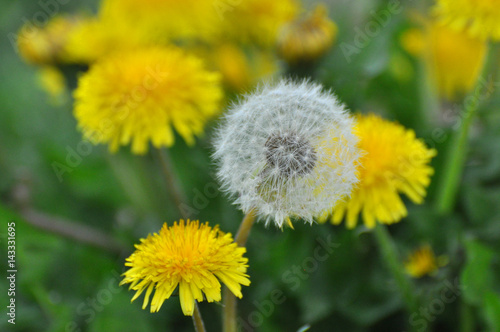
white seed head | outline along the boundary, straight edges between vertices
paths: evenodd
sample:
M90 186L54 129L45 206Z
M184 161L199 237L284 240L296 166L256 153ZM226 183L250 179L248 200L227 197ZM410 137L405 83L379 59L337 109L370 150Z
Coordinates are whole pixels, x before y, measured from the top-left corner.
M289 217L300 218L311 223L314 217L333 207L338 200L350 194L357 181L356 166L360 154L357 145L358 139L353 132L354 120L333 94L321 91L323 86L306 81L299 83L287 80L283 80L273 85L263 85L229 109L217 133L214 157L218 163L218 174L224 189L235 197L235 201L246 214L254 208L260 217L266 220L266 225L273 219L278 227L282 227Z

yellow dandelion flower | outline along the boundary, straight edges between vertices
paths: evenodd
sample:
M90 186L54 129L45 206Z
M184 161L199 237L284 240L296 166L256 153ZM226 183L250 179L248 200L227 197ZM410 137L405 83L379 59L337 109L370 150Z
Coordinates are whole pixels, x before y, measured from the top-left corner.
M438 0L434 7L434 12L443 23L456 30L466 30L472 36L487 39L500 40L500 0Z
M69 34L79 23L79 18L67 16L56 16L48 22L46 26L42 27L38 27L30 23L25 24L18 33L17 44L20 54L25 61L32 64L43 65L57 63L65 60L64 48Z
M146 153L150 141L155 147L172 146L174 142L173 126L188 144L194 144L194 135L200 135L206 122L220 111L219 104L222 97L219 74L206 71L201 60L176 48L152 47L135 51L113 54L95 63L80 79L75 94L75 108L74 113L79 125L85 136L95 143L110 143L110 151L116 151L119 146L131 144L132 152L138 154Z
M271 76L278 71L277 58L269 51L252 48L246 48L244 49L236 44L230 43L226 43L216 46L213 50L206 52L206 57L210 59L216 69L221 73L225 87L230 91L239 92L249 89L264 78Z
M261 0L243 0L236 6L220 11L223 19L226 24L224 30L225 36L230 36L236 40L244 42L252 42L267 47L271 47L275 45L278 32L282 25L294 19L300 8L298 3L294 0L277 0L273 1Z
M218 39L221 34L222 21L218 16L211 1L205 0L148 0L144 1L132 0L104 0L99 10L98 16L88 19L74 31L70 35L66 49L72 62L83 63L91 63L102 57L114 52L131 50L151 46L166 45L179 40L185 45L191 41L197 41L210 42Z
M417 249L410 255L405 263L405 269L408 274L415 278L420 278L426 275L431 275L435 274L439 267L446 265L448 260L446 256L442 256L436 257L433 251L429 245L424 245Z
M104 0L100 9L99 15L101 20L121 26L122 36L140 40L151 40L157 42L163 42L175 39L191 39L209 41L219 36L220 28L223 22L217 14L212 0L142 0Z
M52 103L56 105L63 102L67 92L66 81L64 76L60 70L55 67L51 66L44 66L39 70L38 75L38 82L40 86L49 96Z
M292 63L315 60L325 54L332 45L336 36L338 30L336 24L327 17L327 8L323 5L318 5L307 17L295 20L286 24L282 27L278 36L277 44L279 53L287 62Z
M433 22L433 23L428 22L423 30L415 28L408 31L402 36L402 44L405 49L413 55L422 57L424 60L428 69L430 77L434 81L439 94L449 99L453 99L461 97L473 88L482 68L487 48L486 42L468 35L462 32L453 30L446 26Z
M193 315L195 301L202 302L205 297L208 302L221 301L221 282L225 284L235 296L242 298L241 285L249 286L250 282L246 273L248 259L242 256L247 250L243 247L238 247L230 233L223 233L217 226L212 228L206 223L200 225L198 221L189 221L185 222L182 220L170 227L165 223L159 233L150 235L145 239L141 239L141 244L135 245L136 250L126 261L125 265L131 268L124 273L124 278L119 285L131 283L129 289L136 291L132 301L136 299L146 290L142 308L147 307L151 293L155 291L150 308L151 312L158 312L164 301L170 297L178 286L181 307L184 315Z
M219 70L222 75L225 85L231 90L240 91L250 86L250 70L247 58L244 52L236 46L231 44L225 44L217 47L213 55L215 65Z
M101 21L95 18L89 18L84 20L74 29L68 34L68 38L65 47L65 52L67 55L67 61L71 63L81 63L86 64L91 63L104 56L112 52L119 50L124 50L132 48L133 43L131 38L119 38L117 31L121 31L119 25L106 25Z
M415 203L419 204L423 202L433 169L428 165L432 157L436 155L436 150L428 149L422 141L416 138L413 130L407 129L400 125L383 119L373 114L359 115L356 131L359 137L359 147L364 153L360 160L358 169L360 181L348 199L337 204L333 209L331 220L333 224L340 224L345 215L347 228L353 228L357 225L358 214L362 213L364 224L369 228L376 227L376 222L388 224L397 222L407 215L407 210L399 194L403 193ZM320 221L324 221L328 215L326 214L320 217Z

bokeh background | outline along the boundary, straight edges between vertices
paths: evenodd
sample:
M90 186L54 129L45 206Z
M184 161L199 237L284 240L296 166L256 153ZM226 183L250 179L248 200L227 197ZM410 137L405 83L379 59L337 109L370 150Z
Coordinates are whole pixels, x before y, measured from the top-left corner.
M295 331L310 325L310 331L439 331L500 331L500 111L500 82L497 59L489 96L481 105L471 133L469 153L455 208L449 216L438 215L434 206L436 193L452 131L457 129L464 117L462 99L443 96L431 82L425 60L403 46L405 33L417 26L415 17L425 16L432 2L418 1L399 2L331 0L325 2L329 17L338 25L338 34L332 48L312 65L305 67L289 67L284 60L276 60L273 77L288 75L311 78L334 90L353 112L374 112L414 130L439 155L432 161L436 171L424 204L418 206L406 201L409 211L408 217L389 227L402 263L417 248L428 243L437 256L445 256L447 263L432 275L411 279L421 300L420 311L408 313L396 284L369 230L361 226L349 231L342 225L296 223L294 230L255 225L247 245L252 285L243 289L244 296L238 308L244 331ZM62 69L70 87L55 97L48 94L40 80L39 68L23 62L12 40L23 24L43 8L38 1L0 1L1 36L0 89L0 141L1 299L0 331L193 331L191 320L183 315L176 297L167 300L158 314L141 309L142 300L129 303L133 293L118 285L125 258L133 251L133 244L150 233L158 231L163 222L173 223L179 216L165 188L156 155L134 156L127 147L112 155L104 145L94 146L82 155L74 156L82 140L73 114L71 90L82 67L68 66ZM219 190L211 155L210 137L218 120L213 120L195 146L189 148L179 136L170 153L175 170L186 194L191 218L220 225L223 230L235 233L243 216ZM6 259L7 222L16 222L17 268L16 325L10 325L4 312L7 304ZM202 302L200 306L208 332L220 330L221 305ZM58 1L60 13L97 12L98 1ZM365 43L359 33L395 4L400 5ZM314 259L315 250L328 242L332 244L326 260ZM58 178L53 163L71 164L70 170ZM312 10L316 2L306 0L302 5L305 11ZM465 55L454 70L471 65ZM66 230L66 236L50 229L55 223ZM360 43L355 54L349 54L349 45L355 45L356 37ZM240 92L228 93L227 104ZM84 240L71 238L76 231Z

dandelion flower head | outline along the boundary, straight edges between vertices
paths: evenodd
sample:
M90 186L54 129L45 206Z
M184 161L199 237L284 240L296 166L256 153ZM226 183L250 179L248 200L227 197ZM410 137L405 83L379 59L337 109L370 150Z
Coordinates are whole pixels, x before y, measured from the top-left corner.
M88 64L92 63L101 58L115 52L125 52L135 48L148 46L148 44L138 39L137 34L126 33L121 22L108 22L96 17L89 17L81 21L79 25L68 34L68 38L65 47L65 52L67 55L67 61L71 63ZM126 25L129 29L130 24Z
M238 92L247 91L263 79L270 77L278 71L278 61L272 51L254 47L247 47L243 48L233 43L223 43L205 51L206 56L217 70L222 75L225 88L229 91L234 92Z
M169 227L165 223L159 233L150 235L135 246L136 250L126 261L125 265L131 268L124 273L124 278L119 285L130 284L129 289L136 291L132 301L136 299L146 290L142 309L147 308L151 294L155 292L151 302L150 312L158 312L164 301L170 297L178 286L181 307L184 314L189 316L193 314L195 301L202 302L205 297L208 302L221 301L221 282L225 284L235 296L242 298L241 285L249 286L250 282L246 273L248 259L242 256L246 251L245 247L240 247L234 242L230 233L223 233L217 226L213 228L206 223L201 224L197 221L181 221Z
M233 7L226 6L218 10L221 17L226 24L223 28L224 34L234 40L245 43L254 43L263 47L272 48L275 44L278 33L281 26L295 18L300 9L299 3L295 0L277 0L273 1L261 0L242 0L239 4Z
M316 60L327 52L333 43L337 33L337 27L335 23L328 18L327 11L324 5L318 5L315 9L304 18L296 19L291 22L284 24L278 35L277 45L279 54L289 63L295 64L299 62Z
M418 204L422 203L426 192L426 188L430 183L430 177L433 173L433 169L429 164L432 157L436 155L436 150L428 149L422 141L416 138L413 130L405 129L402 125L385 120L374 114L358 116L356 132L359 136L359 148L364 152L359 163L359 173L360 181L348 199L340 202L334 206L331 221L335 224L339 224L346 216L346 224L348 228L353 228L357 225L358 215L362 214L364 224L369 228L375 227L377 221L381 223L389 224L397 222L407 215L407 210L399 194L404 193L412 201Z
M429 245L424 245L417 249L410 255L405 263L405 269L408 274L415 278L420 278L426 275L431 275L435 274L439 267L446 265L448 260L447 256L442 256L436 257L432 249Z
M258 216L265 219L267 225L272 218L278 227L282 227L284 223L290 224L290 217L301 218L309 222L321 211L331 206L331 201L335 201L350 193L357 181L356 172L356 163L359 157L357 146L358 139L353 132L354 120L333 94L321 91L323 86L306 81L299 83L283 80L276 84L262 86L255 92L246 96L229 110L218 133L215 145L215 158L219 164L218 175L225 189L236 197L236 202L245 213L255 210Z
M173 126L188 144L194 144L194 135L200 135L206 122L218 113L222 94L219 74L205 70L202 61L176 48L152 47L135 51L115 53L95 63L80 79L75 95L75 115L85 136L95 143L109 143L113 152L121 145L131 144L132 153L145 154L149 141L156 147L171 146L174 142Z
M484 39L500 40L500 0L437 0L434 8L434 12L443 23L454 29L468 32L472 36Z
M101 6L99 14L100 20L107 22L109 26L113 25L119 25L123 32L123 36L133 36L135 40L162 42L183 39L192 39L210 41L217 37L220 31L222 21L215 10L213 1L209 0L137 0L104 0Z
M65 47L69 34L80 25L81 18L76 16L58 16L53 17L44 27L36 26L31 23L25 24L18 33L17 44L20 53L23 59L30 64L43 65L53 64L61 62L65 62L66 58Z
M52 104L57 105L61 105L64 101L67 94L67 87L65 78L63 74L57 67L51 66L42 66L38 72L38 82L40 86L48 95Z
M461 31L454 30L447 26L434 22L426 22L423 29L414 28L406 32L402 38L402 43L404 48L413 55L423 57L428 68L430 77L433 79L440 95L450 100L462 97L472 89L480 73L484 60L486 52L486 42L480 39L473 37Z

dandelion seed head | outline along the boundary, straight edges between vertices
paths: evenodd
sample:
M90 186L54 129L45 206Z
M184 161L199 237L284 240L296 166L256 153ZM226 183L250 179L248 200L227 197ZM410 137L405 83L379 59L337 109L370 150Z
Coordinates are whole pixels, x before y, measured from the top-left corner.
M283 80L275 84L263 85L230 108L225 117L216 137L214 158L218 161L218 175L225 190L235 197L235 202L246 214L254 208L267 225L272 219L279 228L291 217L300 218L310 223L325 208L331 207L331 202L350 194L357 181L355 169L359 155L357 144L357 138L353 133L354 120L347 112L345 108L331 92L324 92L321 85L305 81L299 83L287 80Z

